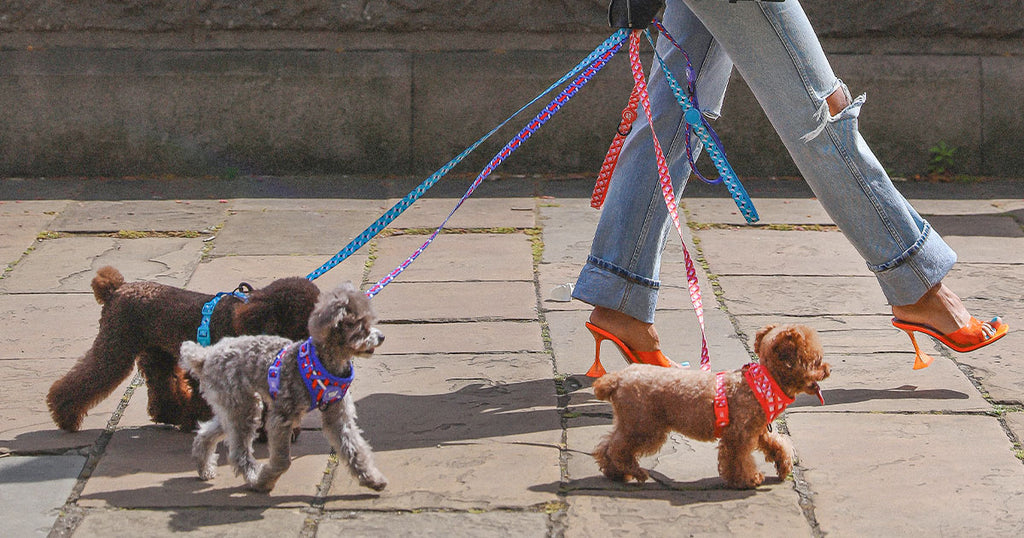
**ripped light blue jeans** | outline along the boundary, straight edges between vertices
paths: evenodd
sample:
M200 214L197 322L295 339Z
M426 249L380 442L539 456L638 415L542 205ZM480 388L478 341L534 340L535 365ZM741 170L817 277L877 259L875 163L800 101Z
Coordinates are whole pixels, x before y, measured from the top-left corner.
M722 0L667 0L663 23L688 54L696 74L696 90L702 112L711 119L718 116L733 65L739 71L783 141L807 183L835 223L864 258L891 305L913 304L944 277L956 260L956 254L899 193L859 133L857 119L865 97L852 99L844 84L836 77L798 0L729 3ZM587 303L619 311L652 324L657 301L661 253L672 227L660 189L650 129L645 116L641 113L623 147L587 261L578 279L572 296ZM648 80L654 127L666 153L676 193L681 193L691 171L685 152L685 121L657 61ZM659 38L656 49L679 81L685 82L685 59L666 38ZM833 116L825 99L840 90L850 104Z

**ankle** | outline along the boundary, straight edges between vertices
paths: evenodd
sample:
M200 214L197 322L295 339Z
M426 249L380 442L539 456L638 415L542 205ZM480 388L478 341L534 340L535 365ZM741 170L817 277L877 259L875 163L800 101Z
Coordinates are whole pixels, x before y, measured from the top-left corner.
M634 351L653 351L660 350L660 340L653 324L644 322L618 311L603 307L595 307L591 314L589 319L591 323L613 334Z
M972 317L958 296L941 282L927 291L917 302L907 305L893 305L892 310L894 316L903 321L927 325L944 334L948 334L968 324Z

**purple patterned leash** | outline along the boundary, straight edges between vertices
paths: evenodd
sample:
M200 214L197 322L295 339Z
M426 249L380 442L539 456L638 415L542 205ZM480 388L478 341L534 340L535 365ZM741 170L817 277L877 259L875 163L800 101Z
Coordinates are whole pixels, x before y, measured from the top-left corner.
M545 123L601 69L621 47L628 34L622 33L622 38L609 50L600 56L556 97L530 122L514 137L505 146L480 173L476 179L442 223L414 253L397 267L366 291L366 295L371 298L381 291L384 287L405 270L434 240L454 214L476 189L494 170L541 126Z

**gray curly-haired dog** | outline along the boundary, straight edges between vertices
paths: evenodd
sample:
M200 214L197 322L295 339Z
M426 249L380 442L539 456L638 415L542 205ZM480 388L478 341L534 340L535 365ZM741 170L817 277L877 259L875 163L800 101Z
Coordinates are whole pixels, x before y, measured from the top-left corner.
M372 451L357 425L355 407L347 389L353 378L352 358L371 355L385 338L373 325L375 318L368 298L348 282L321 295L308 321L310 339L297 342L280 337L265 335L224 338L211 347L202 347L193 342L184 342L180 350L182 367L199 379L202 394L215 413L212 419L201 424L192 451L201 480L210 480L216 475L218 442L226 437L230 461L236 472L244 477L248 486L256 491L269 492L290 465L291 433L309 410L319 407L323 418L323 432L332 446L343 458L361 485L380 491L386 487L387 479L375 466ZM255 461L252 446L263 405L267 412L264 427L267 432L270 460L264 467Z

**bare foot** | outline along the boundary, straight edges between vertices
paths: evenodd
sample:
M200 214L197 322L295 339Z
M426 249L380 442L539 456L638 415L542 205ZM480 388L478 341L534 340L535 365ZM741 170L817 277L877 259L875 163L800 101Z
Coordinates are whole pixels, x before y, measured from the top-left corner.
M893 316L903 321L929 326L943 334L949 334L968 324L972 317L957 295L941 282L932 288L914 304L892 307Z
M595 307L590 316L591 323L611 333L617 337L632 350L642 352L660 350L660 341L656 330L653 324L646 323L618 311L602 307Z

